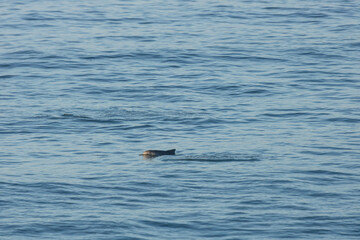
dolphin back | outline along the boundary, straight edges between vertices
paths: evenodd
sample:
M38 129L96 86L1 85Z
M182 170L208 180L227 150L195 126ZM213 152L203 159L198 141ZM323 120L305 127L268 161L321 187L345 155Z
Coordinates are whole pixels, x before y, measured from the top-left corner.
M176 149L172 149L170 150L165 151L163 150L148 150L144 152L141 154L140 155L150 156L154 156L169 155L175 155L175 153Z

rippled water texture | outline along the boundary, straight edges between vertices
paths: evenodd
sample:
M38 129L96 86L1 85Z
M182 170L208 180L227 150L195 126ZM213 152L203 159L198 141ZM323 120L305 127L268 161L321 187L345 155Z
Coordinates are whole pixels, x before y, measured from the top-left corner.
M205 1L120 1L74 1L66 0L52 1L31 0L27 1L0 1L0 239L203 239L360 239L360 110L360 2L355 0L293 1L249 1L243 0ZM139 154L148 149L167 150L177 148L177 155L143 159Z

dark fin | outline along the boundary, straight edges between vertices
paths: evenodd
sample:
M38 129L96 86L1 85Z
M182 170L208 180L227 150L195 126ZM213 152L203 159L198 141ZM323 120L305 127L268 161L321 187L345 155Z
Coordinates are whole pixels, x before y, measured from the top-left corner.
M170 155L175 155L175 153L176 149L170 149L172 150L168 150L167 153Z

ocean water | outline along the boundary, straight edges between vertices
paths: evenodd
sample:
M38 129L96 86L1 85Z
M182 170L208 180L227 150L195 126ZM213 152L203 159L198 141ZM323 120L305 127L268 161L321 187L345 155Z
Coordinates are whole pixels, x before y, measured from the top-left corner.
M267 1L223 0L125 1L121 0L87 1L60 0L56 1L30 0L26 1L0 1L0 239L157 239L211 239L224 240L249 239L360 239L360 2L355 0L296 1L292 0ZM177 155L145 159L138 155L148 149L168 149L177 148Z

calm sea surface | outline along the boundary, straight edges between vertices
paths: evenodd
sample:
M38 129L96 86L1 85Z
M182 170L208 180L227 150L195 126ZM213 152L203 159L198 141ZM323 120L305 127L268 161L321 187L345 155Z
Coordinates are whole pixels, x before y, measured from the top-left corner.
M295 1L199 0L150 1L138 0L71 1L71 0L0 1L0 239L131 239L135 240L202 239L230 240L249 239L360 239L360 0ZM177 155L144 160L139 154L148 149L167 149L177 148Z

